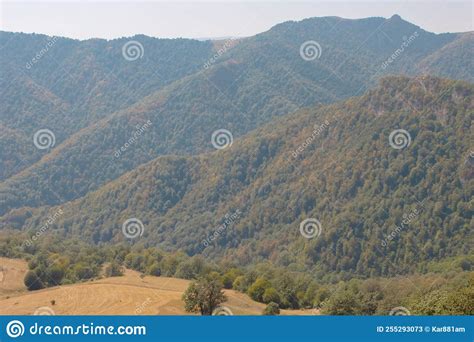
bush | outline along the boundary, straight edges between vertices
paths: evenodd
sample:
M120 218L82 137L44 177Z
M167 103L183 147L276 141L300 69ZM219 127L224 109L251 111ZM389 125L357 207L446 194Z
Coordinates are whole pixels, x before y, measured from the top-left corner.
M42 289L44 288L44 284L34 271L28 271L24 279L24 283L28 290L30 291Z
M47 278L51 286L52 285L53 286L61 284L62 281L65 274L65 273L64 269L60 266L58 265L54 265L46 270Z
M264 293L262 298L264 303L267 303L274 302L279 304L280 302L280 297L276 289L275 289L271 287L269 288L267 288Z
M271 285L268 280L267 280L263 278L258 278L252 285L248 290L248 293L250 297L254 300L259 302L263 302L263 296L265 292L265 290L271 286Z
M111 262L105 269L105 274L107 277L111 277L122 276L123 274L123 267L119 264L116 262Z
M278 304L274 302L270 302L266 307L263 312L263 315L278 315L280 314L280 310Z
M158 263L155 263L151 265L148 270L148 273L153 276L161 276L161 268L160 268Z

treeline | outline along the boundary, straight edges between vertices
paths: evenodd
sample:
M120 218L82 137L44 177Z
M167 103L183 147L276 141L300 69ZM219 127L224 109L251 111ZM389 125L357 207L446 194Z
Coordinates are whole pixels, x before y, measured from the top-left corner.
M27 259L30 270L25 277L25 284L31 291L51 286L69 284L104 277L123 275L124 268L132 269L147 275L173 277L192 280L214 275L225 289L231 289L247 294L255 301L268 304L270 312L277 312L276 308L281 309L306 309L330 315L387 315L395 308L401 307L411 313L428 315L439 314L467 315L474 314L474 256L448 259L440 263L431 263L423 266L430 273L394 278L352 279L346 282L335 277L333 282L324 282L307 273L295 272L266 263L243 268L227 262L217 264L210 262L199 256L190 257L181 252L167 253L154 248L145 248L137 246L119 245L98 247L90 246L76 240L60 241L56 239L44 239L41 243L26 247L21 244L22 239L18 237L0 238L0 255L6 257L19 257Z

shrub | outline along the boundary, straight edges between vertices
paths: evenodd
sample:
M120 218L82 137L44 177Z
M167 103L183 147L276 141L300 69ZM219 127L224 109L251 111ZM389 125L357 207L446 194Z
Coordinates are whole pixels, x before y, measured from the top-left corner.
M24 283L28 290L30 291L42 289L44 288L44 284L34 271L28 271L25 276L24 281Z
M280 314L280 310L278 304L274 302L270 302L266 307L263 312L263 315L278 315Z

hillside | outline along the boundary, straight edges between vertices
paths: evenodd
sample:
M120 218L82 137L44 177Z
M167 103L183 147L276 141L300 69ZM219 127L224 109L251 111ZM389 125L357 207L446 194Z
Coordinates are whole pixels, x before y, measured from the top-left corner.
M334 17L317 18L279 24L268 31L230 44L224 53L213 62L209 62L219 48L215 44L182 39L164 40L140 36L131 37L144 45L143 58L133 62L126 61L120 53L126 38L111 41L97 40L78 41L58 38L42 59L25 72L18 72L51 37L1 32L0 43L8 45L2 82L0 123L5 129L0 136L7 146L15 145L13 152L0 150L4 167L1 174L4 178L0 185L0 216L15 208L61 204L81 197L129 171L162 155L192 155L213 149L209 139L215 130L224 128L230 130L236 139L276 118L304 107L330 103L360 94L374 86L380 77L393 73L411 75L425 73L472 80L473 70L469 58L464 58L472 43L472 34L433 34L405 21L397 15L389 19L373 18L350 20ZM31 143L34 132L44 128L52 130L55 136L55 145L48 149L38 151ZM309 61L300 56L301 44L314 39L321 45L320 58ZM389 63L387 61L408 39L410 44ZM454 68L449 61L452 55L458 56ZM135 137L134 143L127 145Z
M65 285L28 293L22 281L27 268L26 262L19 260L0 258L0 265L8 270L9 276L16 272L14 277L7 277L8 281L0 283L0 315L25 315L53 313L57 315L187 315L184 309L184 304L181 299L182 294L189 284L188 280L174 278L149 276L143 277L136 271L127 270L124 276L107 278L71 285ZM223 304L235 315L260 315L265 307L265 304L255 302L246 295L232 290L224 290L229 300ZM283 315L314 314L318 311L310 310L281 310ZM13 296L9 290L15 287L17 291ZM24 271L19 275L19 269ZM55 304L50 303L54 300Z
M338 104L302 110L268 125L235 142L230 148L194 157L162 157L142 166L82 198L58 207L16 210L3 217L3 227L33 232L60 208L63 214L56 218L47 231L62 236L76 236L95 243L111 243L125 240L121 226L128 218L138 218L144 224L143 235L129 241L146 246L157 246L170 250L183 250L192 255L201 253L211 259L227 260L243 265L265 260L295 270L309 270L322 274L333 272L368 276L405 274L419 270L422 263L471 253L472 183L470 144L472 140L473 86L468 83L429 77L413 79L401 77L391 77L382 80L378 87L364 95ZM300 222L309 218L320 220L320 234L307 240L300 232ZM410 136L410 144L395 148L390 145L390 133L402 127Z

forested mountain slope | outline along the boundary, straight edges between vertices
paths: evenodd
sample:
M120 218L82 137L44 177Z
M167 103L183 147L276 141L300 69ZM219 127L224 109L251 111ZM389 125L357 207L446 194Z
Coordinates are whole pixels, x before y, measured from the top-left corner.
M96 243L109 243L124 240L122 225L127 219L137 218L144 224L143 235L130 240L135 243L195 254L246 264L268 259L274 263L294 269L327 272L356 273L360 275L390 275L415 271L418 263L469 254L473 243L472 230L473 161L470 155L474 109L473 86L469 83L429 77L416 78L390 77L382 80L378 87L361 96L331 105L302 110L260 128L221 150L196 156L161 156L80 199L52 208L14 210L2 217L3 228L35 230L59 209L63 212L48 229L47 233L81 237ZM321 226L301 231L300 223L307 219L317 219Z
M280 24L268 31L253 37L216 44L187 40L163 40L140 36L131 37L144 46L143 57L133 61L124 60L121 50L128 39L75 41L61 38L29 70L18 71L44 43L44 36L1 33L0 38L6 43L6 72L2 78L2 133L0 137L9 148L1 156L3 181L0 185L0 215L14 208L54 205L78 198L131 170L161 155L193 155L212 149L211 136L216 129L227 129L237 138L280 116L304 107L330 103L362 93L373 85L382 75L397 73L415 74L428 73L471 80L474 73L471 59L463 57L472 43L472 34L432 34L396 16L389 19L373 18L350 20L334 17L315 18ZM32 144L34 132L45 127L53 131L57 142L50 149L38 150ZM317 42L315 59L300 50L305 43L313 40ZM448 58L459 56L454 66ZM127 143L135 137L133 144Z

